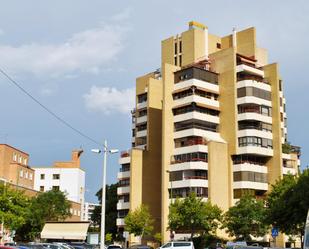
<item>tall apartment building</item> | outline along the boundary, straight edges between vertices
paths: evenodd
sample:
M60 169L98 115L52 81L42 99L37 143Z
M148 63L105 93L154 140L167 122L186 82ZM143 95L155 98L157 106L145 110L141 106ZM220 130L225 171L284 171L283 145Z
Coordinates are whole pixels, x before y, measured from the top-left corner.
M161 69L136 79L136 107L132 114L132 149L121 154L120 162L118 197L119 195L117 224L120 231L124 225L123 216L143 203L149 206L151 213L155 219L155 232L162 232L163 241L169 240L169 232L167 231L169 206L171 198L184 197L193 192L217 205L225 211L247 192L253 194L258 198L263 198L275 181L287 174L297 174L298 170L300 151L298 147L287 145L287 128L286 103L283 92L283 84L277 63L268 63L267 51L257 46L255 28L250 28L221 37L209 33L205 25L191 21L187 31L162 41Z

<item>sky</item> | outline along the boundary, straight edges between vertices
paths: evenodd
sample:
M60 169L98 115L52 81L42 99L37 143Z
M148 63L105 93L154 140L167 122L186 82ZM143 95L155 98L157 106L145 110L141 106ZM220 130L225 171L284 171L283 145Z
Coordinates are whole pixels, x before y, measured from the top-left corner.
M130 111L134 105L135 78L160 67L160 53L161 40L187 30L189 21L194 20L206 24L209 28L209 32L221 36L231 34L234 27L241 30L252 26L256 27L258 46L269 50L269 62L279 62L287 104L288 130L288 139L291 143L302 147L302 169L309 164L309 112L305 110L309 105L308 98L309 86L308 82L309 60L308 46L309 42L309 2L305 0L290 1L274 0L249 1L245 0L200 1L170 0L142 1L132 0L124 1L90 0L52 0L5 1L1 0L0 17L0 68L6 72L35 98L73 126L97 141L103 142L106 138L110 147L125 150L130 147L131 133ZM92 154L91 149L99 147L65 126L45 111L0 74L0 143L7 143L30 154L30 166L49 166L55 161L70 160L72 149L81 148L85 151L81 158L82 167L86 172L86 201L97 202L95 194L101 186L103 157L99 154ZM107 180L109 184L116 182L117 176L119 155L110 155L107 160Z

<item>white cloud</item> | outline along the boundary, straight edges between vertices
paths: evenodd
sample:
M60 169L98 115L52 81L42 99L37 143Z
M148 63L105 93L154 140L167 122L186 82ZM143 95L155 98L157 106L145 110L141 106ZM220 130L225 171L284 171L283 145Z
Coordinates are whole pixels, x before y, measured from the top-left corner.
M88 93L83 96L85 101L86 107L90 110L103 112L104 114L108 114L116 112L121 112L119 113L127 114L131 111L134 106L135 98L135 90L132 88L125 89L123 90L119 90L115 88L103 87L92 86L89 93Z
M32 73L36 75L43 75L47 74L51 76L57 76L81 72L96 74L109 62L113 61L123 48L123 37L127 29L116 25L111 25L103 24L98 28L87 30L74 34L68 39L62 43L58 44L39 44L37 43L25 44L18 46L0 45L0 53L1 63L5 68L14 73L18 73L23 72Z

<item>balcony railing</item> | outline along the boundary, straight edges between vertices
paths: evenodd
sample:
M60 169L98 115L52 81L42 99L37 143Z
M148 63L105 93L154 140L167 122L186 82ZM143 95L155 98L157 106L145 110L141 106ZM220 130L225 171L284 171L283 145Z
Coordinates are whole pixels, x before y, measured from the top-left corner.
M245 74L239 73L237 76L237 81L250 80L256 81L262 83L269 84L269 83L266 79L262 79L264 78L258 76Z
M254 161L248 160L237 160L233 162L234 165L241 164L245 164L245 163L257 165L261 166L265 166L265 164L261 162Z
M206 180L209 178L206 176L185 176L184 178L185 180L196 179Z
M217 129L213 127L208 127L203 125L192 123L194 124L190 123L192 124L189 124L181 126L175 127L175 131L177 132L178 131L187 130L185 129L190 129L194 128L204 130L215 132L217 132Z
M207 140L201 137L197 137L199 138L194 138L186 140L178 141L175 142L176 146L176 149L177 148L190 146L197 145L207 145ZM179 143L180 145L181 146L177 146Z
M196 162L200 161L201 162L206 162L207 164L208 160L204 158L192 158L190 159L175 160L171 161L171 164L175 164L189 162Z

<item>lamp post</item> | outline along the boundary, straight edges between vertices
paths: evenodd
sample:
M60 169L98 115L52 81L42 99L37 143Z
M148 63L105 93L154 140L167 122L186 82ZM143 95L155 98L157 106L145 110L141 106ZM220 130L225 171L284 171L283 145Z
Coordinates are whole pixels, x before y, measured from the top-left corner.
M100 245L100 249L104 249L105 243L105 216L106 196L106 171L107 157L107 153L113 154L118 152L118 150L117 149L113 149L109 150L107 145L107 141L105 139L104 143L103 154L103 167L102 186L102 194L101 213L101 232L100 234L101 238ZM92 149L91 151L98 154L102 152L100 149Z

